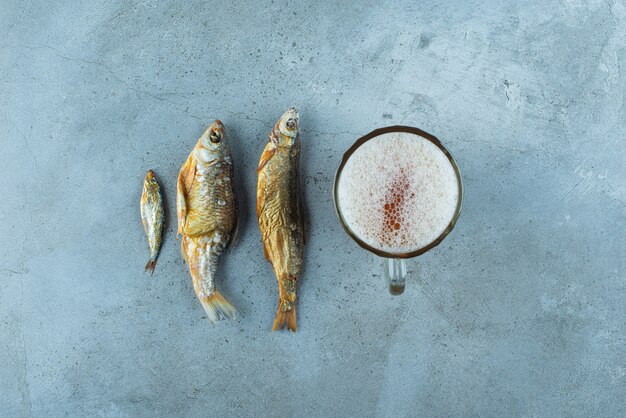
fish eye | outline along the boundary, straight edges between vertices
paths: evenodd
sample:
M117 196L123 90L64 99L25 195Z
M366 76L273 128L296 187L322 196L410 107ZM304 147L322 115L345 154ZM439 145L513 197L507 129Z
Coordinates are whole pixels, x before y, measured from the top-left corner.
M286 123L286 126L290 129L294 129L296 126L296 122L295 120L290 118Z
M210 138L211 142L215 143L219 143L221 140L221 134L217 131L213 131L210 136Z

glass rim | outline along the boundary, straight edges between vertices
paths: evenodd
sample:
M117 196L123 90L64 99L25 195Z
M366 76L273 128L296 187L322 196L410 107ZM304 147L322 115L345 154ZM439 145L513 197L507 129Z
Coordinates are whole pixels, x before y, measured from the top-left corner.
M376 129L361 137L344 153L340 164L335 174L333 189L333 198L336 213L342 226L348 235L361 247L381 257L402 259L411 258L421 255L440 244L444 239L453 229L459 217L461 211L463 196L463 189L461 173L456 162L450 153L435 136L415 127L397 125ZM384 134L393 133L397 132L410 133L421 137L429 141L438 147L446 156L450 162L455 172L458 182L458 197L457 206L451 220L445 229L434 241L423 247L411 252L395 253L386 252L378 249L368 244L359 238L348 226L341 212L338 196L338 181L345 165L354 152L362 145L369 140Z

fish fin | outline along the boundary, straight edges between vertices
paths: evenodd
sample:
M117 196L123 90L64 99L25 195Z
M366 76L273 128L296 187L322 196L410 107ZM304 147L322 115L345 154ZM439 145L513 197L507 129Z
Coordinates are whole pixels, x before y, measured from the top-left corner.
M239 220L237 217L237 219L234 230L231 236L227 245L228 245L229 251L233 250L232 249L232 248L236 242L238 237L239 227Z
M259 183L257 186L257 193L256 208L257 220L259 220L261 214L262 204L261 184Z
M234 206L235 222L235 227L228 244L229 249L233 247L236 242L238 237L240 223L239 214L239 209L237 197L235 189L233 184L232 189ZM234 164L231 163L230 170L230 178L232 183L234 177Z
M150 271L152 276L154 273L154 271L157 263L157 259L154 259L153 261L152 257L148 262L145 267L145 272Z
M299 169L296 167L298 179L297 181L298 189L297 195L298 221L302 232L303 244L306 244L308 236L307 216L305 207L303 199L303 191L302 186L299 179Z
M266 246L265 241L263 244L264 253L264 257L271 263L272 261Z
M256 208L257 220L260 220L261 215L264 204L265 198L264 193L265 195L265 190L266 186L264 176L259 175L257 183L256 204Z
M298 195L298 221L300 229L302 234L303 244L306 244L307 240L308 229L307 225L305 209L300 195Z
M300 178L300 165L299 158L300 157L296 158L295 169L296 180L295 182L297 190L296 192L297 212L297 219L299 226L301 230L303 240L303 244L306 244L308 231L306 219L306 213L303 196L304 190L301 183ZM298 157L300 152L300 148L298 145Z
M177 216L178 221L177 234L179 238L183 232L183 228L186 218L186 203L183 183L182 170L178 177L176 202Z
M187 248L187 244L186 237L184 236L182 236L181 247L181 251L183 260L188 264Z
M201 297L199 298L206 313L209 321L213 324L218 321L225 318L232 319L236 319L237 315L237 311L233 305L216 290L213 294L208 297Z
M272 330L276 331L280 329L284 329L286 326L289 331L296 332L296 310L295 306L290 310L286 311L282 311L279 303L279 305L273 325Z
M178 227L177 233L182 236L183 230L186 220L186 199L188 194L191 189L196 173L196 162L192 151L180 170L177 185L177 194L176 203L177 207Z
M266 147L265 148L261 156L257 170L257 172L261 171L265 165L269 162L274 155L276 151L277 147L275 143L271 141L270 141Z

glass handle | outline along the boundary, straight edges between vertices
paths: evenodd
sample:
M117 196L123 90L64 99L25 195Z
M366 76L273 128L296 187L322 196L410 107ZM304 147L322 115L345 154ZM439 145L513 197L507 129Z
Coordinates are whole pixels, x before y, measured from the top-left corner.
M406 261L402 259L385 258L383 261L383 266L387 280L388 278L389 286L389 290L392 295L399 295L403 293L405 288L405 280L407 272Z

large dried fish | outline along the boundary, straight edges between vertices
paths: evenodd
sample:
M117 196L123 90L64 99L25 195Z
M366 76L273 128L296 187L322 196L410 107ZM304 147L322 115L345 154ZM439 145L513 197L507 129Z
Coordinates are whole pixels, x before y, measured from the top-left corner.
M199 139L180 171L177 187L178 232L182 237L182 253L189 267L195 292L207 314L209 320L213 323L223 317L232 318L236 317L236 311L230 302L219 293L215 286L215 277L220 257L233 240L238 222L237 208L233 184L233 163L223 124L217 119Z
M270 134L268 142L261 157L258 169L257 202L257 214L263 242L265 256L272 264L279 286L279 304L272 330L277 330L286 327L292 331L296 332L296 308L298 280L303 262L304 232L304 223L298 171L300 149L299 122L298 110L290 108L279 120Z

